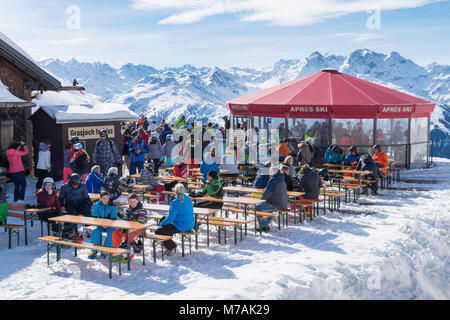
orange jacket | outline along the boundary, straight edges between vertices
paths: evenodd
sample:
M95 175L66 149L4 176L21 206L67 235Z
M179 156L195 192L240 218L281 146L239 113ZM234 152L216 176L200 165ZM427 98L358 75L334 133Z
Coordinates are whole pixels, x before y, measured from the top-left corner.
M384 151L380 151L382 152L375 153L372 158L374 162L378 162L384 168L380 168L381 171L385 174L386 174L387 168L389 165L388 157L386 153Z
M280 154L284 155L285 157L289 156L291 151L290 150L288 146L287 142L281 142L277 149L277 152Z

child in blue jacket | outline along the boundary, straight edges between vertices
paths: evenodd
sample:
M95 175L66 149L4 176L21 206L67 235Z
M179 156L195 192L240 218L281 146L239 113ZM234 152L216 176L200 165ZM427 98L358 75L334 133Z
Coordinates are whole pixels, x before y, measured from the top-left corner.
M110 194L106 191L102 191L100 195L100 200L94 204L92 213L92 217L106 219L117 220L117 207L109 204L110 198ZM109 247L113 247L112 234L115 228L105 228L98 226L92 232L91 243L97 245L101 245L101 235L103 231L106 231L107 235L103 245ZM97 255L97 251L92 250L88 258L93 260ZM106 256L102 251L101 258L106 258Z

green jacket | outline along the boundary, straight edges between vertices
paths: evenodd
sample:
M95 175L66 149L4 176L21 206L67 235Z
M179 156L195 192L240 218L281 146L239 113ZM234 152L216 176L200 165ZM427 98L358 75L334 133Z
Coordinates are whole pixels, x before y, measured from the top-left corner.
M187 124L186 120L182 120L182 118L178 119L174 124L174 127L178 129L180 129L182 127L187 125Z
M209 196L219 198L223 198L224 193L220 179L215 179L205 185L205 187L201 190L201 194L203 195L207 194Z

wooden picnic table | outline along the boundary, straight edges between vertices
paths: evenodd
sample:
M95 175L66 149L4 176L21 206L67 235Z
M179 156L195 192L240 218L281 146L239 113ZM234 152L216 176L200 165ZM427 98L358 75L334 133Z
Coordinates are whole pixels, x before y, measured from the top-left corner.
M206 219L207 233L207 246L209 246L209 228L210 226L209 221L209 217L216 212L221 210L219 209L199 208L195 207L193 209L195 220L195 232L196 248L198 245L198 234L199 222L200 222ZM147 210L163 212L168 214L171 205L157 204L143 204L143 208ZM158 219L162 217L154 216L149 216L149 218L154 219ZM168 216L165 214L162 216ZM199 215L201 217L199 220Z
M49 221L53 221L58 224L61 223L68 223L77 224L98 226L106 228L114 228L127 230L126 231L127 250L130 250L129 231L132 230L144 230L147 225L132 221L116 220L89 217L70 215L64 215L59 217L49 218ZM127 256L127 260L128 270L130 270L130 254L128 251ZM145 266L145 255L143 252L143 263Z
M357 174L366 175L372 173L371 171L365 170L364 171L350 170L345 169L343 170L331 169L327 171L330 172L335 173L352 174Z
M18 218L22 218L23 217L17 215L10 211L23 212L23 216L24 226L27 226L27 221L30 220L31 222L31 226L33 226L33 219L31 218L36 217L36 213L44 212L52 209L47 207L45 208L26 208L24 204L7 204L7 216ZM28 240L27 229L29 228L25 228L24 233L25 231L25 245L28 245ZM43 234L42 225L42 219L41 222L41 235ZM27 218L28 214L30 217L30 219Z
M247 187L232 186L228 186L223 188L224 192L235 193L263 193L264 189L253 188ZM305 194L304 192L292 191L287 191L288 196L291 197L297 197L301 196Z
M231 197L217 198L208 196L205 196L201 197L193 197L192 199L194 202L199 201L210 201L215 202L230 203L242 205L244 206L244 216L246 220L249 213L248 207L253 207L253 211L255 216L255 220L257 216L255 206L262 203L266 202L266 200L246 197L242 197L229 198ZM247 235L247 226L245 226L245 235ZM256 233L256 220L255 222L255 235Z

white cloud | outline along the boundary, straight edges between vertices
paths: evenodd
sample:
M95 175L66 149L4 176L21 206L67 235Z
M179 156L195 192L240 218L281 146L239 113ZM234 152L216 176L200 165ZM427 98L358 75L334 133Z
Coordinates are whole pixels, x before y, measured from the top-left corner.
M265 21L275 25L285 26L304 25L316 23L341 16L359 12L367 13L367 10L375 7L385 11L418 7L426 5L434 2L447 1L445 0L315 0L313 1L307 0L189 0L132 0L132 8L140 10L163 11L176 11L165 18L158 22L161 24L187 24L197 22L207 17L220 14L230 14L239 16L242 21L248 21L252 22Z

